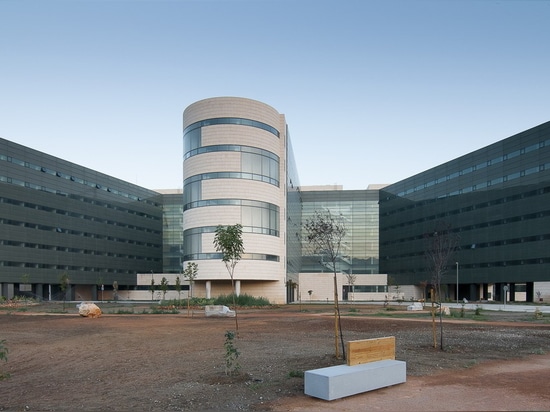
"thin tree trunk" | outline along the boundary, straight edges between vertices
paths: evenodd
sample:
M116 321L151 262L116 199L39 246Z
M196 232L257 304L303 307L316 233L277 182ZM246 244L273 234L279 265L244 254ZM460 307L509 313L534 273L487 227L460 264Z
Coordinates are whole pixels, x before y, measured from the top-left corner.
M434 302L435 304L435 298L434 294L436 290L432 288L431 290L432 316L432 325L433 343L433 347L437 349L436 325L435 327L435 307Z
M334 317L334 337L335 351L335 355L337 359L340 359L338 340L338 301L337 284L336 273L334 276L334 312L335 310Z
M237 316L236 299L236 293L234 285L234 281L233 276L231 276L231 280L233 293L233 309L235 312L235 319L236 333L236 337L239 337L238 330L238 320Z
M440 311L439 317L440 329L440 349L443 350L444 350L443 339L443 325L442 321L443 313L443 309L441 293L441 285L439 285L439 291Z

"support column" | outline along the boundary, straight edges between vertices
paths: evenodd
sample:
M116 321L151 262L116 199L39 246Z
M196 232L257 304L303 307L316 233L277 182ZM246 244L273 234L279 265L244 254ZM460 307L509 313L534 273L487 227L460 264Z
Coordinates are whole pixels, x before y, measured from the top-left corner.
M92 285L90 286L91 294L91 300L93 301L97 301L98 299L98 289L97 285Z
M237 297L240 296L241 282L240 280L236 280L235 283L235 294Z
M210 299L211 297L211 281L209 280L205 282L206 295L206 299Z
M43 300L44 296L43 293L43 284L40 283L35 285L35 296L41 300Z
M478 301L480 298L479 285L477 284L473 284L473 283L469 285L469 295L468 299L472 301Z
M3 283L2 286L2 295L7 299L13 299L14 295L14 284L12 283Z

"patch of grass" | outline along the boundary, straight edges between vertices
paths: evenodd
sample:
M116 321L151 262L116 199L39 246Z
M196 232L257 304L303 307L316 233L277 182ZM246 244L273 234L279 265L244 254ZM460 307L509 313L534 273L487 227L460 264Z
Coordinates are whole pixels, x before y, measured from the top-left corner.
M538 348L534 350L533 349L532 353L538 355L545 355L546 353L546 351L541 348Z
M391 309L388 313L387 309L386 311L377 312L372 314L372 316L388 317L393 318L423 318L430 317L431 315L429 311L412 311L405 313L401 312L397 313L391 313L392 311Z
M305 372L296 370L292 370L288 373L288 377L291 378L302 378L304 377L304 373Z
M255 392L259 390L261 387L262 386L261 382L253 382L248 384L249 389L250 389Z
M268 299L263 297L256 297L246 294L242 294L238 296L235 296L232 294L228 295L221 295L214 300L213 304L218 305L233 306L233 300L235 297L235 304L239 307L265 307L271 305Z
M479 362L475 359L471 359L471 360L467 362L464 366L464 368L470 368L476 366L478 363Z
M134 312L133 308L129 309L119 309L114 313L117 314L134 314Z
M154 314L178 314L179 312L178 308L174 307L156 306L152 306L151 309L151 313Z

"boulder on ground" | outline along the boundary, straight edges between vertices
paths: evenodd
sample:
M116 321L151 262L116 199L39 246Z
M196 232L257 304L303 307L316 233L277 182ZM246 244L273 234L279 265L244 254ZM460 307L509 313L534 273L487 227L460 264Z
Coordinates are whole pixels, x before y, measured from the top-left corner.
M235 311L231 310L226 306L222 305L206 305L205 308L205 315L208 317L235 317L236 315Z
M80 316L84 317L97 318L101 316L102 312L100 308L96 305L97 304L92 303L83 302L76 306L78 307Z
M445 315L449 316L451 314L450 309L448 306L442 306L443 315Z

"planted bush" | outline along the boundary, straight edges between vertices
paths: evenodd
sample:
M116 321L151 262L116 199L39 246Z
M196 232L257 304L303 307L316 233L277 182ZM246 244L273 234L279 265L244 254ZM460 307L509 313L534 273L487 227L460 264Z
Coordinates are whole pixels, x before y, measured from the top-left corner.
M268 299L263 297L256 297L246 294L242 294L238 296L235 296L235 305L242 307L263 307L271 305ZM216 305L222 305L229 306L233 305L234 294L229 295L220 295L219 297L215 298L213 304Z

